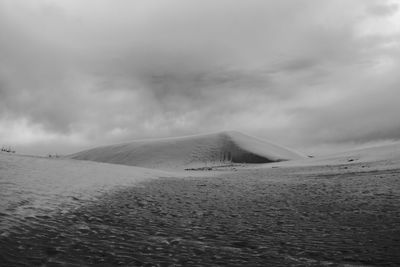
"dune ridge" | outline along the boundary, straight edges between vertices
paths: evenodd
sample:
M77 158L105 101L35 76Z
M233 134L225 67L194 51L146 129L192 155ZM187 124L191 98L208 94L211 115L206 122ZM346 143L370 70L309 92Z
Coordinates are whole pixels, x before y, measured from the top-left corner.
M304 158L304 156L281 146L235 131L226 131L216 133L170 138L141 140L120 144L99 147L87 150L68 156L73 159L86 160L151 168L162 169L182 169L190 167L194 167L232 163L266 163Z

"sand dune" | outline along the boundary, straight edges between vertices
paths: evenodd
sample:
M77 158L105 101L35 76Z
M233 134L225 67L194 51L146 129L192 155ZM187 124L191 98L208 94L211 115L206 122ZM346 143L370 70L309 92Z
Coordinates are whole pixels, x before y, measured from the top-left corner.
M250 169L240 169L236 172L197 172L195 177L178 176L174 173L128 166L77 160L22 157L12 154L0 153L0 259L2 266L238 266L400 266L399 247L400 190L399 167L379 171L382 162L366 164L367 168L359 169L362 164L307 166L284 168L262 168L254 163ZM386 155L387 148L376 148ZM264 167L285 162L260 165ZM153 179L158 177L170 177L167 179ZM286 161L291 164L299 161Z
M356 161L367 162L387 160L400 160L400 142L396 142L389 145L376 146L348 151L332 155L327 157L332 158L345 158L350 161L352 160Z
M367 163L374 163L374 168L378 169L382 169L396 167L400 166L400 142L394 142L393 144L387 145L376 146L352 150L318 157L296 160L288 162L282 162L263 167L269 167L280 166L284 167L295 166L315 166L326 165L333 166L338 165L357 164L361 164L365 166L370 165Z
M0 255L0 261L5 266L51 266L55 265L82 266L92 265L111 266L119 265L130 266L165 265L194 266L213 266L217 264L230 266L399 266L400 260L396 249L399 245L399 188L400 144L352 151L324 158L301 159L269 164L241 164L235 173L230 167L218 172L171 172L128 166L60 158L39 158L0 152ZM235 132L223 133L168 139L139 141L127 144L98 148L73 155L102 156L109 160L131 159L137 164L167 167L182 164L219 164L244 160L254 162L260 162L303 157L284 148Z
M230 163L266 163L304 158L301 154L295 152L288 149L263 140L234 131L225 131L217 133L173 138L143 140L127 143L100 147L80 152L69 156L74 159L95 161L145 167L149 168L170 169L182 169L190 167L197 167L211 165L218 165Z

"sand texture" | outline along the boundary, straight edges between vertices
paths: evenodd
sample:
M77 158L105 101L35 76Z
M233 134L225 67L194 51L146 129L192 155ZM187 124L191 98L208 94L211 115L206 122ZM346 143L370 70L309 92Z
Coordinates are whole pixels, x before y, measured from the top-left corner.
M227 131L215 133L182 137L159 139L140 140L128 143L94 148L68 156L71 158L76 159L127 165L157 169L172 170L182 170L186 168L201 167L208 165L219 165L229 163L266 163L286 160L301 159L305 156L291 150L267 141L252 137L236 131Z
M373 164L363 165L355 163L349 165L252 169L227 172L208 177L168 178L154 180L103 194L97 201L88 202L66 212L58 212L51 216L36 216L0 236L0 260L4 266L256 266L400 266L400 169L394 167L381 170Z

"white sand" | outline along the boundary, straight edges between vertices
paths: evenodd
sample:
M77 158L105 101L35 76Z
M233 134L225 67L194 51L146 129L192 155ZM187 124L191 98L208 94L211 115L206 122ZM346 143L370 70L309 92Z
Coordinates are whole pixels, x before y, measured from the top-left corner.
M320 157L295 160L270 164L265 164L257 167L286 167L307 166L319 166L324 165L328 166L343 165L351 165L358 164L360 167L373 165L373 169L400 168L400 142L399 142L388 145L378 146L354 150L334 154ZM252 166L256 168L257 166Z
M82 203L94 199L106 192L116 189L136 185L141 182L162 177L177 177L179 175L160 171L129 166L115 165L111 164L63 159L51 159L27 156L21 156L13 154L0 152L0 214L6 215L0 223L0 234L2 228L6 228L17 223L24 218L31 216L36 216L42 214L48 215L55 211L78 206Z
M190 167L195 167L211 165L219 165L233 162L238 163L253 163L272 162L286 160L301 159L305 157L298 153L272 143L253 137L234 131L227 131L218 133L172 138L143 140L127 143L115 145L100 147L84 151L69 156L74 159L87 160L128 165L167 170L172 169L182 169Z

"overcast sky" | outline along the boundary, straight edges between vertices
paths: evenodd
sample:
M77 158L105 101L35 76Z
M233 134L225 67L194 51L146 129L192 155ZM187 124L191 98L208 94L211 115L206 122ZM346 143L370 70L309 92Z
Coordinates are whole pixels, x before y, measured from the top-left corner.
M400 140L400 2L379 0L275 0L129 0L0 0L0 145L12 145L18 152L39 154L54 153L64 154L99 145L117 143L140 138L166 137L211 132L227 129L237 130L309 153L324 153L330 149L349 149L355 146Z

